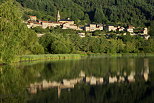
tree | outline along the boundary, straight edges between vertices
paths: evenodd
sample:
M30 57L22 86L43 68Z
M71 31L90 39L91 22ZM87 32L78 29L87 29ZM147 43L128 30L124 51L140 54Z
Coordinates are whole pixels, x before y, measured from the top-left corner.
M130 41L126 42L125 51L128 53L137 53L138 52L137 43L135 40Z
M18 6L14 0L6 0L6 1L0 4L0 61L2 61L6 63L12 62L13 61L15 56L20 55L38 53L43 53L43 49L38 43L37 37L36 33L31 30L28 29L25 24L22 23L22 18L21 20L22 14ZM38 48L42 51L35 51L37 47Z
M94 21L97 23L106 23L107 21L107 19L104 14L102 10L97 8L95 12Z
M63 36L62 34L58 33L51 33L47 34L41 37L39 41L42 46L44 47L45 51L45 53L58 54L65 54L72 53L75 49L75 48L69 37L70 36Z
M153 38L154 36L154 21L151 21L150 25L150 29L149 33Z

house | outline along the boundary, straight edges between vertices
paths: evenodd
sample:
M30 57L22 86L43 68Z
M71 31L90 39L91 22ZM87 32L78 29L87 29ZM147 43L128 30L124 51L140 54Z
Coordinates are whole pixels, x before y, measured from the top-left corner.
M57 22L52 22L51 25L51 27L60 27L62 24L63 23Z
M97 24L96 26L96 30L103 30L103 25L101 24Z
M148 28L144 28L143 33L144 35L148 35Z
M65 24L74 24L76 23L72 20L70 20L70 18L65 19L67 20L63 19L59 20L58 22Z
M124 27L118 26L108 25L107 27L106 25L106 30L109 31L115 31L113 32L120 31L124 31L126 29Z
M131 25L130 24L127 28L127 32L134 33L134 29L134 28L136 28Z
M62 25L62 29L72 29L77 30L78 26L74 24L69 24L67 23Z
M108 25L105 27L107 31L117 31L118 27L112 26L113 25Z
M67 29L80 30L84 30L82 29L75 24L71 24L65 23L67 24L62 24L62 29Z
M124 31L126 29L124 27L118 26L117 31Z
M101 24L90 24L84 27L85 32L86 31L90 31L90 32L98 30L103 30L103 25Z
M43 29L44 27L44 29L49 27L49 28L53 27L57 27L62 25L62 23L58 22L45 21L41 21L42 27Z
M35 16L29 16L31 21L36 21L37 19L37 17Z
M42 21L41 23L42 25L43 30L44 29L50 26L52 24L48 21Z
M42 26L41 23L34 21L28 21L27 26L29 28L34 28L35 27Z

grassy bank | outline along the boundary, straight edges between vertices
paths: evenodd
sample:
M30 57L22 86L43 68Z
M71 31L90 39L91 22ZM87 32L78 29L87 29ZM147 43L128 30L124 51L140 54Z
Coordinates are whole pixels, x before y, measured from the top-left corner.
M154 53L120 53L112 54L108 54L102 53L104 54L99 53L95 54L96 53L90 53L86 54L50 54L34 55L29 55L19 56L15 58L14 62L21 62L30 61L45 60L54 60L69 59L79 59L83 56L96 56L111 57L137 57L137 56L141 57L145 57L154 56Z
M104 54L100 53L95 54L97 53L87 53L89 54L84 53L82 54L48 54L36 55L32 55L16 56L15 58L12 62L12 63L21 62L28 62L42 60L55 60L70 59L79 59L84 56L91 56L89 57L95 56L110 57L147 57L154 56L154 53L119 53L113 54L109 53L111 54L102 53ZM1 64L6 64L1 61L0 62L0 63Z
M81 57L81 55L79 54L44 54L40 55L30 55L16 56L14 60L13 59L13 63L18 62L28 62L32 61L45 60L54 60L69 59L80 59Z

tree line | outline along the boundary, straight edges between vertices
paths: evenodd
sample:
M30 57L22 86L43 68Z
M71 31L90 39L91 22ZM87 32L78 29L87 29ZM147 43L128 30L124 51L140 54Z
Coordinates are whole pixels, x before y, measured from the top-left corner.
M109 37L104 35L98 36L86 36L85 38L81 38L80 36L75 33L75 31L71 30L53 29L54 30L49 30L48 33L40 38L39 39L39 43L44 47L45 53L50 53L54 54L65 53L63 54L72 53L150 53L154 52L154 41L151 37L149 40L145 40L143 37L139 36L124 35L118 36L112 36L112 35Z

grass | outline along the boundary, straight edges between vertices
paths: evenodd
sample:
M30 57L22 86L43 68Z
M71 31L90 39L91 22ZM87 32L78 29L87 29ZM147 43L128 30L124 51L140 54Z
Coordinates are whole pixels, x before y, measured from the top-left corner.
M70 59L79 59L84 56L91 56L89 57L95 56L110 57L147 57L154 56L154 53L113 53L115 54L111 53L90 53L86 54L85 53L81 54L50 54L34 55L30 55L16 56L12 62L12 63L23 62L39 61L40 60L55 60ZM5 64L4 62L0 61L0 64Z
M44 54L42 55L26 55L18 57L16 58L20 58L19 61L19 62L30 61L44 60L54 60L67 59L80 59L81 57L81 55L79 54Z

